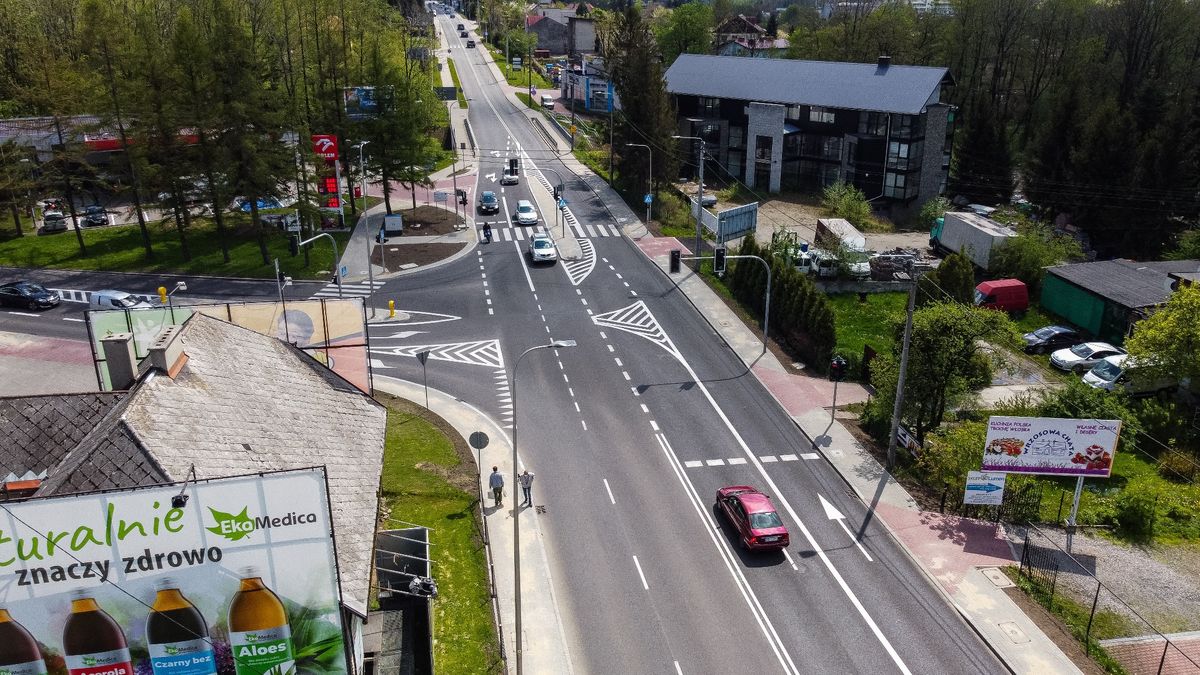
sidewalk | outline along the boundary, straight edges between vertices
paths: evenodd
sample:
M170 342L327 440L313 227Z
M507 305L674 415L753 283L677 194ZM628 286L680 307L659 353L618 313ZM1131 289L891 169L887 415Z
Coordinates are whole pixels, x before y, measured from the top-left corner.
M814 377L790 374L771 352L762 354L762 342L701 279L686 268L678 278L680 289L758 378L820 452L828 460L868 508L868 516L881 522L994 652L1014 673L1077 673L1081 672L1020 608L1001 589L1012 584L994 568L1015 564L1015 557L999 525L921 510L916 502L857 441L841 422L831 421L832 383ZM666 273L670 248L686 248L673 238L642 237L636 244ZM863 398L862 387L841 385L838 398L839 404Z
M483 509L494 595L499 606L499 621L509 670L514 671L516 662L515 635L513 507L520 502L520 491L513 479L511 436L507 432L479 410L441 391L429 389L429 409L443 418L466 440L474 432L482 431L490 439L485 449L477 452L482 493L488 493L487 479L494 465L505 475L506 493L502 507L493 507L490 498L484 500ZM571 675L573 668L543 540L535 509L522 507L518 512L520 521L520 561L522 597L523 667L527 673L553 675ZM373 379L378 390L413 401L424 401L424 390L420 384L377 375Z

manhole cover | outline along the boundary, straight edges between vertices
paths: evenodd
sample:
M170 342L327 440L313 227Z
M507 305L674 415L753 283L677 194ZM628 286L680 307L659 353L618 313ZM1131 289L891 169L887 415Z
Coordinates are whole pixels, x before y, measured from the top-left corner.
M997 625L1014 644L1023 644L1028 643L1032 640L1013 622L1004 622Z
M730 326L730 322L725 320L720 320L719 322L721 326L726 327Z
M998 568L993 567L991 568L982 568L981 571L996 587L1003 588L1014 587L1014 583Z

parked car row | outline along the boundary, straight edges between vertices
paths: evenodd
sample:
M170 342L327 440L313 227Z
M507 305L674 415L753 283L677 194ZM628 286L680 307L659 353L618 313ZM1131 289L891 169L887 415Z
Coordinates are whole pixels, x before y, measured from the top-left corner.
M1084 341L1079 331L1063 325L1052 325L1043 327L1023 335L1024 351L1033 354L1050 354L1050 363L1057 369L1083 375L1082 381L1092 387L1109 391L1121 389L1134 396L1146 396L1178 387L1178 382L1171 377L1160 375L1140 366L1121 348L1105 342L1095 341Z

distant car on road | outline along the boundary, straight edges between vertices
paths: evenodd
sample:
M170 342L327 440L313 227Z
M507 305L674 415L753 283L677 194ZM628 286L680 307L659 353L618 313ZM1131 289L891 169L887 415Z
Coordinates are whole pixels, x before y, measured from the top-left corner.
M107 289L91 292L89 300L89 307L94 310L129 309L144 307L153 307L158 306L140 297L124 291Z
M519 200L517 204L517 210L512 219L519 225L535 225L539 222L536 210L532 203L527 200Z
M5 306L19 307L32 310L47 309L59 305L62 297L57 292L49 290L37 283L22 280L0 285L0 305Z
M1055 351L1051 356L1051 364L1062 370L1072 372L1085 372L1107 357L1125 353L1124 350L1104 342L1084 342L1068 348Z
M500 208L500 204L494 192L488 191L483 191L480 196L478 205L478 209L481 214L494 214L499 212Z
M501 186L512 185L519 185L519 175L506 169L499 180Z
M468 32L465 30L461 30L459 34L460 38L464 38L468 37Z
M716 493L716 506L734 526L738 532L741 543L748 550L778 550L787 547L790 542L789 534L768 496L749 486L740 485L720 488Z
M1079 343L1082 338L1076 330L1060 325L1050 325L1038 329L1032 332L1023 335L1025 353L1042 354Z
M467 49L468 48L475 48L475 41L471 39L469 39L466 44Z
M535 234L529 241L528 252L531 263L535 263L544 262L554 264L557 259L557 254L555 245L551 237L546 234Z
M106 226L112 224L112 220L110 214L101 206L96 203L85 208L81 224L88 227L95 227Z

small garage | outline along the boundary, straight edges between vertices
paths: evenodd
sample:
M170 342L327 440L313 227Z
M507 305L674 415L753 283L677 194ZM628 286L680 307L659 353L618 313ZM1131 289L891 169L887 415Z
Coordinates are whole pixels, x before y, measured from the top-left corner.
M1130 332L1132 325L1166 301L1172 292L1172 284L1177 283L1171 274L1190 273L1200 271L1200 260L1139 262L1123 259L1060 265L1046 268L1041 291L1041 306L1098 338L1119 345Z

